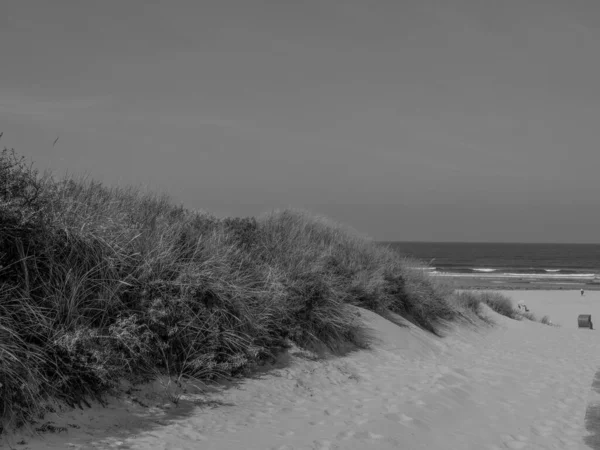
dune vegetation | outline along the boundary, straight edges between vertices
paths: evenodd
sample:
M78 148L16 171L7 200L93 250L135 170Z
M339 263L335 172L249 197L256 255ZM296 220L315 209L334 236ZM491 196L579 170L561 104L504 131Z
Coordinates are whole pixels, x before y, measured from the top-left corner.
M341 354L350 350L370 347L370 334L361 321L358 306L384 315L392 312L439 336L447 323L476 314L482 301L501 313L515 318L510 301L478 294L457 294L393 251L325 218L294 210L275 211L256 218L221 218L175 205L166 197L133 188L108 187L92 180L41 175L23 158L5 148L0 157L0 428L5 431L33 421L47 411L49 399L73 406L101 399L108 393L116 394L120 379L136 382L148 381L160 374L204 380L244 376L292 344L321 353Z

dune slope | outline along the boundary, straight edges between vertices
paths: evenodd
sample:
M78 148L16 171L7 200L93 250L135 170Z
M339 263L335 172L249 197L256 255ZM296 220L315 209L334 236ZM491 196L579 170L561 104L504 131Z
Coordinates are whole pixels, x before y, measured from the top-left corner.
M556 449L587 448L585 422L586 405L592 396L591 384L599 365L598 338L594 331L551 327L527 321L514 321L487 311L497 324L493 327L456 327L443 338L437 338L408 323L398 326L371 312L360 309L361 317L373 329L377 339L374 350L358 351L345 357L319 361L311 360L304 351L292 350L287 362L272 370L228 388L187 396L175 407L167 409L153 407L151 395L145 398L148 408L128 400L111 402L108 406L68 412L52 419L55 425L65 425L69 431L33 438L25 437L26 444L19 446L30 450L75 448L182 449L449 449Z

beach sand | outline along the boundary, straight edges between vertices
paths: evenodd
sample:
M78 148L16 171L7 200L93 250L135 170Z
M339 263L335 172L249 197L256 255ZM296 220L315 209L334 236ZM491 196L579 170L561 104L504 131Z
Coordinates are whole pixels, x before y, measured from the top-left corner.
M106 408L98 406L49 416L54 426L67 426L67 432L46 434L42 437L16 436L12 441L18 449L216 449L229 450L356 449L445 449L594 449L593 425L585 421L588 406L599 404L600 395L591 388L594 377L600 366L600 332L577 328L577 315L589 314L600 319L600 292L589 292L582 298L578 291L508 291L515 302L524 301L537 317L547 315L562 327L553 327L527 321L514 321L488 311L496 326L453 327L444 338L437 338L409 324L401 327L365 310L359 311L378 338L373 349L323 361L312 360L305 352L293 351L278 367L232 386L208 389L202 394L186 394L175 407L166 408L163 396L144 389L123 400L110 402Z
M592 321L597 320L600 328L600 291L585 291L583 297L579 290L563 291L532 290L528 291L501 291L495 291L512 298L515 305L520 301L524 302L533 313L539 318L545 315L549 315L554 324L558 324L562 327L571 328L578 328L577 316L580 314L592 314Z

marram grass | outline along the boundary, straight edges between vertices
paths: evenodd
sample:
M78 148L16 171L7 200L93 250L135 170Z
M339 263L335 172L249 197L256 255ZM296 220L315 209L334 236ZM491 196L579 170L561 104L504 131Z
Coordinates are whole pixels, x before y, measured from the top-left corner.
M168 198L132 188L108 187L92 180L72 178L57 180L50 175L40 176L24 159L5 149L0 156L0 432L31 422L44 414L49 400L75 405L114 392L120 380L144 381L160 373L203 380L244 375L291 344L310 349L338 353L369 346L370 336L354 306L363 307L384 315L390 311L401 315L430 332L439 334L443 324L476 310L477 299L456 299L451 290L435 281L391 250L325 218L294 210L276 211L257 218L219 218L172 204Z

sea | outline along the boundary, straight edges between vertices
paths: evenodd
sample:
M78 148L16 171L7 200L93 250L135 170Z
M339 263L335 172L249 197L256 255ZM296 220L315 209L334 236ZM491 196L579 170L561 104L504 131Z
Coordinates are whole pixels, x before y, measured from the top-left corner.
M531 243L470 243L448 242L388 242L382 243L405 256L418 260L420 265L432 275L492 277L551 279L558 278L565 279L598 279L600 275L600 244L553 244Z

